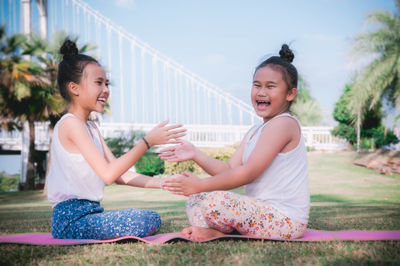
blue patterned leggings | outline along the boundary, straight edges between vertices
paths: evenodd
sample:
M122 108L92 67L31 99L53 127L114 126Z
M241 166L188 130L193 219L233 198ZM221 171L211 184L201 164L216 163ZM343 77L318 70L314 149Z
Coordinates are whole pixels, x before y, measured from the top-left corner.
M161 218L157 212L150 210L129 209L112 211L104 211L99 202L79 199L70 199L59 203L54 207L52 215L52 237L62 239L105 239L129 235L143 237L150 235L157 231L161 224Z

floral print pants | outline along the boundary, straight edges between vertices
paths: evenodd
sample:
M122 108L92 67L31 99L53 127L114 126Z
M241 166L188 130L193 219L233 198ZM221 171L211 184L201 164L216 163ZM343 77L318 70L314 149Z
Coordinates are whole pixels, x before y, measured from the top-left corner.
M266 202L254 199L250 197L227 191L216 191L208 193L202 193L191 195L186 203L186 211L191 225L207 228L212 228L225 233L229 233L236 229L241 235L246 235L274 239L293 239L301 237L305 234L307 225L293 220L282 214Z
M99 202L80 199L70 199L59 203L54 207L52 215L52 237L62 239L105 239L129 235L133 236L144 237L152 234L157 231L161 224L161 219L158 213L151 210L129 209L110 211L105 211Z

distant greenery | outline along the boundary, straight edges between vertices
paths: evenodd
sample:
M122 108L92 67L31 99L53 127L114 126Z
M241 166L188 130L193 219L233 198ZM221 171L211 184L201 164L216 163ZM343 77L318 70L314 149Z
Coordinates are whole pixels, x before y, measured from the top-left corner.
M18 190L19 178L20 178L18 174L11 175L7 174L3 171L1 172L0 173L0 192L5 192L16 191Z
M391 143L395 144L399 142L399 141L392 131L384 127L381 122L383 117L382 104L378 103L371 109L365 105L364 118L362 121L360 137L360 147L366 149L382 147ZM350 85L346 85L343 93L336 104L333 114L334 119L339 123L332 131L333 136L344 138L354 145L357 140L357 133L353 123L355 119L349 104L352 96L352 88Z
M320 125L323 118L322 112L320 107L318 103L311 95L307 82L300 76L299 78L298 91L297 95L291 107L291 110L296 116L299 120L302 126L311 126Z

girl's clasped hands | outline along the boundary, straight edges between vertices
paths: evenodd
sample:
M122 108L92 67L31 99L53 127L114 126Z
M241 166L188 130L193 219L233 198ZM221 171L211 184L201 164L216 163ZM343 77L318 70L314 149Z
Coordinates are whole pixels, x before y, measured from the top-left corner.
M184 172L177 174L171 176L163 180L162 184L162 188L171 192L174 194L188 196L201 192L201 187L202 183L201 179L192 173L188 171L184 171ZM178 140L178 145L173 146L165 148L160 151L159 157L163 160L169 162L178 162L192 160L196 157L196 150L195 146L191 143L187 141L183 140Z

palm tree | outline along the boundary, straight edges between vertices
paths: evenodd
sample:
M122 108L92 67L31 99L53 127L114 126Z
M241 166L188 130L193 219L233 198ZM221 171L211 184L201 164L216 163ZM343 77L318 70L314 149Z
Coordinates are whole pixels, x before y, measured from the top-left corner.
M379 103L383 97L387 97L393 105L398 106L400 102L400 6L400 0L396 0L397 14L382 10L372 13L367 16L366 22L370 24L377 24L373 31L359 35L354 38L355 42L352 52L357 56L369 56L375 59L367 66L363 70L357 77L352 88L352 94L350 103L350 108L360 124L363 119L366 104L371 109Z

